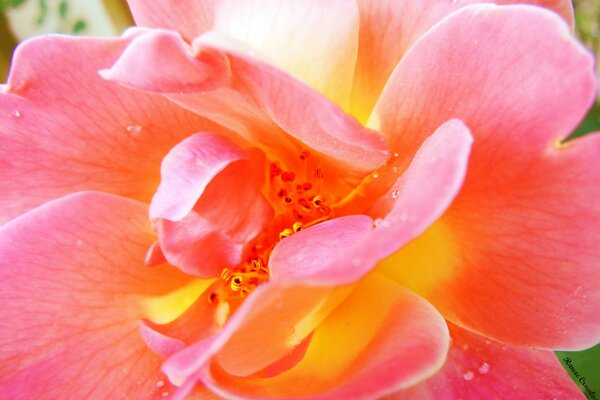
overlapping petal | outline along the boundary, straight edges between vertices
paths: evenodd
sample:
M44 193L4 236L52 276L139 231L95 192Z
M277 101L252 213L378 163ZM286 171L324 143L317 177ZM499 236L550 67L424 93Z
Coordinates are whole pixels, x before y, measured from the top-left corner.
M280 242L273 251L270 261L272 279L295 279L320 284L338 284L351 282L362 277L378 262L393 253L427 229L449 206L458 192L465 176L472 139L468 130L460 121L452 120L441 126L423 145L413 160L410 166L389 191L373 208L371 214L379 216L376 222L365 215L355 215L332 220L302 231Z
M447 400L462 399L466 400L497 399L525 400L550 398L558 400L582 400L586 398L568 375L552 352L527 348L510 346L487 339L450 324L450 332L452 344L444 367L434 376L410 389L398 392L381 400Z
M0 199L0 224L49 200L80 190L98 190L125 196L148 203L158 184L161 159L174 145L189 134L200 131L220 131L217 126L171 103L160 96L131 90L104 80L96 72L114 63L131 38L111 39L71 38L60 36L47 36L31 40L19 46L15 53L10 77L0 96L0 105L3 111L0 115L0 179L3 183Z
M137 25L168 28L180 32L188 42L209 30L216 30L251 47L256 55L296 77L344 108L348 106L358 48L359 17L357 3L353 0L330 0L325 4L318 0L226 0L166 2L161 0L143 1L129 0Z
M387 0L358 0L360 12L360 24L359 49L354 80L350 112L361 121L367 120L384 86L397 64L416 41L437 23L454 11L471 4L492 2L497 4L528 3L548 8L560 14L568 23L573 24L573 7L570 0L464 0L457 1L429 0L416 2Z
M135 39L113 68L103 73L106 78L142 90L161 93L177 103L229 128L250 142L258 145L275 159L280 160L290 169L304 168L299 156L304 150L311 150L327 175L331 192L340 191L340 186L348 190L365 173L377 167L385 161L387 154L385 142L379 134L363 127L356 121L342 112L336 105L284 72L248 55L246 49L240 43L228 41L226 37L213 31L196 39L192 48L188 46L174 32L156 31ZM174 86L171 74L165 79L154 72L161 69L176 70L181 63L181 70L219 64L210 59L226 57L228 69L207 76L205 80L198 82L193 79L203 73L179 77L182 83ZM170 43L169 52L179 51L179 56L167 59L157 56L157 52L149 51L158 43ZM200 87L202 83L205 89L183 93L173 92L169 89L178 86ZM214 80L227 83L216 89ZM132 67L138 72L133 78L129 72Z
M293 286L287 288L273 284L267 284L259 289L230 320L220 336L209 342L199 343L197 347L180 353L167 362L165 370L173 380L184 367L192 379L199 379L218 394L227 398L273 398L289 396L318 399L357 398L371 398L412 384L434 373L444 361L448 345L448 334L445 322L428 303L384 277L374 275L363 280L356 286L336 289ZM289 369L275 376L263 375L257 366L263 366L292 351L313 330L303 356ZM324 371L323 364L329 366Z
M72 195L49 203L3 226L0 231L1 268L0 305L2 316L0 323L0 397L18 399L47 398L160 398L163 391L173 391L160 372L161 358L149 351L140 335L138 320L145 316L144 299L174 290L190 279L168 265L147 268L143 263L144 253L155 238L147 222L147 207L134 201L106 194L86 193ZM155 387L157 381L163 382L162 387Z
M454 14L422 38L397 67L377 107L375 119L400 154L409 154L425 133L441 120L453 116L460 118L470 129L475 139L466 181L460 193L446 214L428 231L387 263L386 268L402 282L431 300L449 320L493 338L510 343L548 348L582 349L600 340L600 321L591 310L599 308L597 260L600 255L595 239L600 225L598 182L600 177L591 166L599 155L598 137L592 136L562 146L558 141L571 131L592 101L595 86L591 57L571 39L566 25L555 15L538 8L523 6L486 6L470 6Z
M251 152L241 149L224 137L209 133L203 133L190 136L174 147L164 159L161 169L161 183L150 205L150 218L158 218L157 225L161 249L167 260L188 273L205 277L218 276L224 265L236 266L240 263L245 246L264 229L273 216L273 209L261 192L264 184L266 168L263 155L259 152Z

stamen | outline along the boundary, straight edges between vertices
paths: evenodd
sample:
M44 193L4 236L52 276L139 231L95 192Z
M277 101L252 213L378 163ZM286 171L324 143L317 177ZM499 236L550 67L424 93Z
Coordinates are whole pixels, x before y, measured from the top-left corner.
M302 152L301 152L299 157L300 157L301 160L304 160L308 158L309 156L310 158L311 153L308 151L304 151Z
M313 205L323 213L328 213L330 212L330 208L326 205L324 200L320 195L316 195L312 200Z
M228 268L224 268L221 273L221 279L225 280L223 281L227 281L229 280L231 276L231 272Z
M299 231L303 229L303 224L300 222L295 222L292 227L294 233Z
M286 171L281 174L281 178L283 182L290 182L294 181L296 177L295 173L287 171Z
M289 228L285 228L284 230L280 232L279 237L281 239L283 239L293 234L294 232L293 230Z
M231 289L235 292L239 291L242 287L244 281L242 276L241 275L237 275L232 278L230 285Z

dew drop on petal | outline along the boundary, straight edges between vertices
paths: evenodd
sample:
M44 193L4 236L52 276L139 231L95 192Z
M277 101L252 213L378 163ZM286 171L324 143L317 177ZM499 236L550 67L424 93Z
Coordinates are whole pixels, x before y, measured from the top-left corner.
M376 227L385 228L389 228L390 226L390 222L387 220L380 218L378 218L374 220L374 226Z
M463 378L465 381L469 381L473 380L474 376L474 375L473 371L469 370L468 370L463 373Z
M21 118L22 114L19 110L14 110L11 114L11 116L17 119Z
M162 397L167 397L169 396L169 392L168 391L164 391L163 393L162 391Z
M372 176L375 180L376 179L379 177L379 173L376 172L372 174Z
M142 130L142 127L139 125L128 125L126 128L127 132L132 134L135 135L139 134Z
M398 198L400 191L398 190L394 190L391 195L393 200L396 200Z
M396 153L393 153L394 158L395 157L399 157L399 153L398 152L394 152Z
M165 382L162 380L160 380L156 382L155 387L157 388L161 388L165 386Z
M490 369L490 365L488 363L484 362L478 366L478 372L483 375L487 374L488 373Z

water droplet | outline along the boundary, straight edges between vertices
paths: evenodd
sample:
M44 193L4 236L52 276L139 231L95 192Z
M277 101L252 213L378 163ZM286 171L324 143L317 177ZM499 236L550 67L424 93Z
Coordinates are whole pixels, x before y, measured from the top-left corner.
M11 113L12 117L13 117L17 119L21 118L22 114L19 110L15 110Z
M376 172L372 174L372 176L375 180L376 179L379 177L379 173Z
M399 173L400 170L399 169L397 166L393 166L392 169L393 172L395 173Z
M204 166L205 164L201 158L196 158L195 160L195 164L198 166Z
M394 190L391 195L392 195L392 199L395 200L397 199L400 193L400 191L398 190Z
M361 259L357 258L353 258L351 262L352 265L355 266L359 266L361 263Z
M375 228L376 227L387 228L391 225L389 221L384 219L378 218L374 221Z
M469 381L473 380L474 376L474 375L473 371L469 370L468 370L463 373L463 379L467 381Z
M167 397L169 396L169 392L168 391L164 391L163 393L162 391L162 397Z
M165 386L165 382L162 380L160 380L156 382L155 387L157 388L161 388Z
M394 158L395 157L399 157L399 153L398 152L394 152L396 153L393 153Z
M136 135L138 134L142 131L142 127L139 125L128 125L126 128L127 132L132 133L130 134Z
M478 366L478 372L483 375L487 374L488 373L490 369L490 365L488 363L484 362Z

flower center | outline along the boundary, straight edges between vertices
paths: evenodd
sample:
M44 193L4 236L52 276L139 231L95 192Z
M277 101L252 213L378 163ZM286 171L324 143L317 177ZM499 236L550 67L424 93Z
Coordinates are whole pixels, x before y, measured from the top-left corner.
M311 155L308 151L299 153L303 171L292 171L283 169L277 162L271 163L269 169L269 195L276 214L272 222L257 238L245 262L235 268L225 267L221 273L221 278L224 283L219 292L210 297L211 302L245 297L249 294L259 285L269 279L268 261L271 252L278 242L302 230L333 218L333 210L328 206L327 199L318 192L322 188L324 175L321 169L311 161Z

